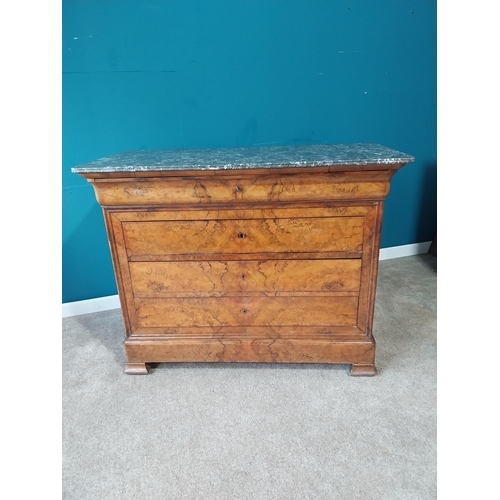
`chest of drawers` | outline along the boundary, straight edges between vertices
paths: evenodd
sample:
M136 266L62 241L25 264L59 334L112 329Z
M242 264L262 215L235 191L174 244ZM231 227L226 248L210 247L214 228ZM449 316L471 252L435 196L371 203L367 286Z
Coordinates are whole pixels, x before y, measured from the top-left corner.
M147 374L149 363L174 362L269 362L350 364L350 375L375 375L375 343L372 330L383 205L394 173L414 158L377 144L353 144L194 150L131 151L104 158L72 169L93 184L98 203L103 209L125 327L126 373Z

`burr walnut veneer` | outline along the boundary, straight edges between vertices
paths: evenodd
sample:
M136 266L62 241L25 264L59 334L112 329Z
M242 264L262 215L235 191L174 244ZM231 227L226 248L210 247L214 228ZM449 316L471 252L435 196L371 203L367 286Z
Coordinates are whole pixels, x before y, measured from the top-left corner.
M248 362L349 363L351 375L375 375L375 344L372 329L383 205L393 174L413 157L375 144L354 144L196 150L134 151L103 158L72 170L91 181L104 214L126 332L125 347L127 374L147 373L147 364L162 362Z

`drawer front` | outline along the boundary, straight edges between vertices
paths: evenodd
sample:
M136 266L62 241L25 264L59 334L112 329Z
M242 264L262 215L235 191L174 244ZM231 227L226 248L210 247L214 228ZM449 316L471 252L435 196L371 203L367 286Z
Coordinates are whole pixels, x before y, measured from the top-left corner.
M98 202L103 206L113 206L153 205L237 203L242 201L251 202L283 202L313 200L384 199L389 191L389 183L393 171L369 171L367 172L332 173L280 175L266 175L242 177L231 177L211 178L207 176L198 178L194 177L177 177L127 180L121 179L96 180L93 184Z
M187 296L199 296L213 294L259 292L267 293L286 292L357 292L359 288L361 265L361 259L339 260L280 260L246 261L146 262L130 262L130 268L134 297L159 297L180 294Z
M333 217L328 218L258 219L234 220L212 220L133 222L123 222L123 229L128 256L132 258L163 255L220 254L234 253L238 254L292 252L327 252L358 251L362 250L364 217Z
M199 327L250 326L266 326L275 327L288 326L292 327L303 326L355 326L357 320L358 298L354 296L274 297L253 296L253 297L185 298L167 298L157 299L135 298L137 327L182 327L195 325Z

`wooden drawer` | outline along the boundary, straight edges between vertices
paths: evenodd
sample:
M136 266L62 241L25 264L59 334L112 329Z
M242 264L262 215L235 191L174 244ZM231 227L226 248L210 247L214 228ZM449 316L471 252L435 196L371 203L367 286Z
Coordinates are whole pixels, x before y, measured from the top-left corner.
M358 296L303 296L295 297L241 296L243 297L166 298L156 299L138 298L134 300L138 327L182 327L195 325L199 327L252 326L290 327L305 326L355 326L357 321Z
M257 175L248 172L247 176L217 178L208 176L200 178L194 177L145 178L141 179L96 179L93 184L99 203L103 206L163 205L239 203L243 201L252 203L267 202L287 202L309 200L330 200L383 199L388 193L392 172L382 171L371 172L327 173L307 174Z
M129 260L147 259L153 256L170 255L271 253L288 252L337 252L362 251L364 217L298 218L290 219L202 220L176 221L134 222L123 222L123 231Z
M130 268L134 297L164 297L177 295L198 297L202 296L230 294L261 293L275 294L279 292L359 292L361 260L351 259L352 260L275 260L253 261L208 261L168 262L130 262Z

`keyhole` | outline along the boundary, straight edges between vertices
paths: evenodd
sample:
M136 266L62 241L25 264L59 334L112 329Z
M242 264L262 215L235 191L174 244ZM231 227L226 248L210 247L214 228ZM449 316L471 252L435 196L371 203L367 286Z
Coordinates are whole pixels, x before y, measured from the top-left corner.
M242 311L245 315L247 313L247 309L243 309Z
M237 192L241 192L242 190L243 189L239 186L236 186L236 190Z
M243 279L245 279L245 274L242 274L241 277Z
M238 237L241 239L245 238L246 235L244 233L240 233L239 232Z

